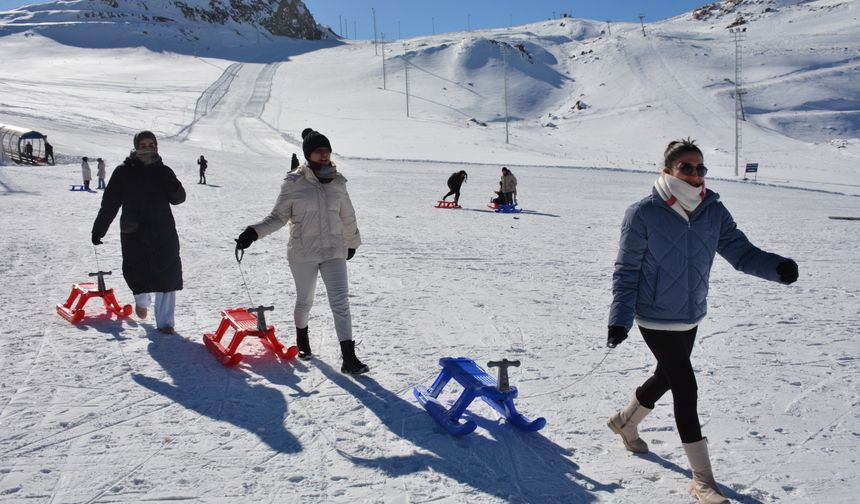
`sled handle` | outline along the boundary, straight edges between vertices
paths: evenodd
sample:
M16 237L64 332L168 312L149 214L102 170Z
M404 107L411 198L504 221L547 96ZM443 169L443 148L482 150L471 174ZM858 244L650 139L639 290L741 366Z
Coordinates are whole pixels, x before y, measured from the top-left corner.
M97 272L88 274L89 277L97 276L97 286L100 294L104 294L106 290L106 285L104 279L104 275L111 275L113 271L99 271Z
M491 361L487 363L488 368L497 367L499 368L498 375L498 390L503 392L510 390L510 387L508 373L508 367L512 366L517 367L521 366L519 360L510 361L506 358L499 361Z
M273 311L275 306L265 306L261 305L255 308L246 308L247 312L255 314L257 319L257 330L264 332L267 330L267 326L264 311Z

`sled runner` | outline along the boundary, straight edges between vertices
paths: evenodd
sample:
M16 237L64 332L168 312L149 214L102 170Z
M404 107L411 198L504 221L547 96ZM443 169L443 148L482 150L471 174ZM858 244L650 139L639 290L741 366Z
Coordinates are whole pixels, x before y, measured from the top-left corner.
M489 203L488 207L496 211L496 213L519 213L523 211L523 208L518 207L516 203L504 203L500 204L496 203Z
M132 311L131 305L127 304L121 307L118 303L112 289L107 289L104 280L104 275L111 275L111 271L101 271L94 273L89 273L89 276L97 276L97 282L83 282L74 284L66 303L55 305L58 314L73 324L80 322L85 316L84 306L89 299L95 297L102 298L106 310L120 318L129 316Z
M435 208L458 209L462 207L457 203L450 201L439 200L435 206Z
M415 397L435 420L452 435L459 436L471 433L477 426L475 422L470 420L461 423L460 418L474 399L481 398L514 426L524 431L537 431L545 426L546 421L543 417L531 420L517 411L512 400L518 396L517 388L509 386L507 370L508 366L519 366L519 361L490 361L487 367L499 367L499 378L498 382L471 359L464 357L446 357L439 360L442 370L429 389L422 386L412 387ZM461 395L451 407L447 408L437 399L443 388L453 377L463 388Z
M273 306L266 307L260 305L256 308L231 308L221 311L222 318L215 333L204 333L203 338L204 344L220 363L225 366L234 366L240 362L243 355L237 352L238 348L245 337L250 336L259 337L264 345L283 359L293 359L298 353L298 348L294 346L286 347L277 340L273 326L266 324L264 312L274 310ZM221 342L229 328L236 330L226 348Z

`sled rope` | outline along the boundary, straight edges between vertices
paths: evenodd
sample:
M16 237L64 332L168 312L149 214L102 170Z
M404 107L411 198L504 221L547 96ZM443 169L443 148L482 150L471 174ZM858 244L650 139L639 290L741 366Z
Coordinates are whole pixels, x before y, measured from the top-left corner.
M249 298L250 304L251 306L255 306L245 277L243 269L241 266L241 262L244 255L244 250L240 250L237 245L235 252L235 256L237 261L237 265L242 279L242 283Z
M529 397L537 397L561 392L577 384L582 381L586 378L592 375L598 370L609 355L612 350L610 347L606 352L601 360L596 364L586 373L571 383L563 387L553 391L549 391L537 394L530 394Z
M97 249L98 250L96 245L93 245L94 252L97 265L97 271L101 271L98 255Z

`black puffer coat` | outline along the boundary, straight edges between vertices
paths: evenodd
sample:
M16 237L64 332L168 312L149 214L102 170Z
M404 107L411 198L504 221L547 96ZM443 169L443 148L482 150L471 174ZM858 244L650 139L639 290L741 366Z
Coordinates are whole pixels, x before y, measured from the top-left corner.
M179 241L170 205L182 204L186 198L185 190L171 169L159 161L145 166L133 153L115 169L104 192L100 209L93 226L92 233L94 238L103 238L121 206L120 228L123 262L122 266L124 278L134 294L150 292L168 292L183 289Z

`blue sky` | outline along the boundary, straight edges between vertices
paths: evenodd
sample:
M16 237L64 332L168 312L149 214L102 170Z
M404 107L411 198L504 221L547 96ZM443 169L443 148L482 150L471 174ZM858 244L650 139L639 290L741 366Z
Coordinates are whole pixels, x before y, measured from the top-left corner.
M405 38L442 32L486 28L497 28L524 24L559 16L563 13L572 13L574 17L606 21L638 21L638 14L644 14L646 22L663 19L683 13L710 2L706 0L428 0L421 1L406 0L304 0L318 22L329 25L337 32L343 27L343 35L365 39L373 38L373 27L372 8L376 11L377 31L385 33L386 38ZM20 6L38 2L19 0L0 0L0 10L7 10Z
M563 13L572 13L574 17L598 20L629 21L638 21L638 14L644 14L646 22L668 18L688 11L711 2L704 0L492 0L435 0L425 1L401 0L304 0L318 22L330 25L337 33L344 24L350 38L373 38L373 22L371 8L375 9L378 32L384 32L387 39L406 38L433 33L434 27L436 33L465 30L469 27L473 29L506 27L510 25L520 25L559 16Z

